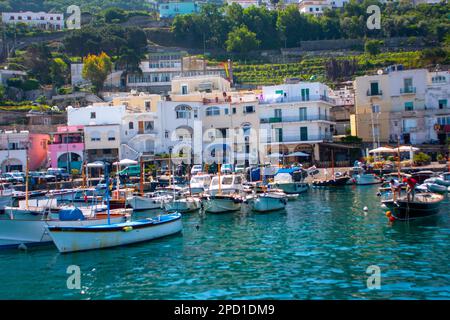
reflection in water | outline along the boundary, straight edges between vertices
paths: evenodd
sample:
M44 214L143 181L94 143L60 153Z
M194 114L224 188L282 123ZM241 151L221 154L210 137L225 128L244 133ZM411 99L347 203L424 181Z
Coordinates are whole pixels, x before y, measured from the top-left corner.
M239 213L217 214L194 213L183 217L183 234L126 247L62 255L53 247L31 249L27 252L7 251L0 252L1 287L0 298L97 299L344 299L373 299L450 298L450 279L448 271L450 226L447 198L441 215L407 223L389 223L380 207L376 186L352 187L331 190L312 189L295 201L290 201L284 211L267 214L255 214L246 210ZM68 290L66 286L68 265L79 265L82 273L82 290ZM368 290L366 268L371 265L379 265L382 275L381 290ZM159 213L154 211L149 213L137 214L133 218L140 218ZM363 211L364 206L369 207L367 212Z

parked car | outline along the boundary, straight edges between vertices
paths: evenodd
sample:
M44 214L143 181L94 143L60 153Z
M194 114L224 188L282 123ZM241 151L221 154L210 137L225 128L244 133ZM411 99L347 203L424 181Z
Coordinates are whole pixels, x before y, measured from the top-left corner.
M70 175L65 168L50 168L47 170L47 174L52 175L56 177L57 181L61 181L62 180L66 181L70 179Z
M31 172L29 172L29 176L35 179L37 183L48 182L56 182L57 180L56 176L54 175L49 174L45 172L33 171Z
M197 164L195 165L193 165L191 169L191 175L195 175L202 172L203 171L202 166L203 165Z
M2 182L15 183L16 183L16 179L15 178L12 174L13 173L3 173L1 178Z

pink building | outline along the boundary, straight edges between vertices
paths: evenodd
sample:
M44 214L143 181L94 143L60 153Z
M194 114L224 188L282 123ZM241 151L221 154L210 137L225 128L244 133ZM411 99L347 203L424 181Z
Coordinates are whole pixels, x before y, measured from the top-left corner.
M72 169L81 170L83 160L84 160L84 126L61 126L57 128L57 132L51 133L52 138L49 146L50 160L50 164L52 168L66 168L69 173Z

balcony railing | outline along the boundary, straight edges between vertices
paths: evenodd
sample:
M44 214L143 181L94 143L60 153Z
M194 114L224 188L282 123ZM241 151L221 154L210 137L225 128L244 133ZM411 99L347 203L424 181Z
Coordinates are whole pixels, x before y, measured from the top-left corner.
M412 94L416 93L416 87L407 87L403 88L400 88L400 94Z
M260 104L272 104L277 103L298 102L302 102L319 101L323 101L335 104L335 99L322 95L311 95L307 96L299 96L283 97L285 96L278 97L274 97L262 99L259 100Z
M335 118L329 115L313 115L311 116L305 116L307 117L302 116L278 117L262 118L260 119L260 123L273 123L288 122L292 122L313 121L317 121L321 120L326 121L330 121L334 122Z
M382 96L382 90L377 90L371 91L370 89L368 90L367 91L367 96Z
M300 143L304 142L321 141L332 141L332 135L330 134L323 134L321 135L308 135L308 137L304 137L303 140L300 135L294 136L283 136L281 140L274 138L269 137L267 141L267 143L283 143L296 142Z

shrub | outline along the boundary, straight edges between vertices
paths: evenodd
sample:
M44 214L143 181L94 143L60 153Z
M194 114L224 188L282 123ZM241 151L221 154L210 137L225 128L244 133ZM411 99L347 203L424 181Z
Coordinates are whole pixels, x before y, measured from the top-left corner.
M445 158L442 154L438 154L437 156L437 160L439 161L443 161Z
M420 153L415 154L413 158L414 162L418 165L420 165L425 164L430 162L431 157L428 155L422 152L418 152Z
M40 83L39 85L39 81L35 79L26 79L22 84L21 88L25 91L35 90L39 89Z
M18 78L9 78L7 81L7 85L11 87L21 88L23 82L22 79Z

